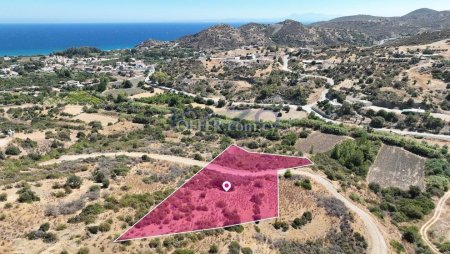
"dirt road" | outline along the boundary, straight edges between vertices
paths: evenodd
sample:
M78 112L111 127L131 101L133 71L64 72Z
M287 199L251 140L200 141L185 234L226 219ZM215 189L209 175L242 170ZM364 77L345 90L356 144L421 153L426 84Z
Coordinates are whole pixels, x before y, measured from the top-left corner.
M450 197L450 191L448 191L439 201L435 209L435 211L432 218L423 225L420 229L420 233L422 237L425 242L433 252L437 254L441 253L438 248L434 246L434 245L430 240L427 234L428 231L431 227L434 224L438 221L445 207L447 201Z
M138 158L146 155L151 158L157 160L161 160L178 163L187 165L192 166L198 166L202 167L207 163L205 162L199 161L192 159L181 157L174 156L170 155L152 154L136 152L116 152L112 153L98 153L86 154L68 155L64 155L59 158L40 163L39 165L42 166L57 164L67 161L73 161L81 159L93 158L100 157L110 157L125 156Z
M367 234L369 237L369 253L374 254L384 254L389 253L388 248L384 239L383 235L377 225L372 216L354 204L340 193L338 191L334 185L329 181L321 176L316 175L312 173L298 170L296 170L291 173L308 177L325 187L333 196L344 203L348 208L359 216L363 222L366 228ZM74 155L64 155L59 158L41 163L40 165L48 165L60 163L67 161L74 161L80 159L94 158L103 156L108 157L113 157L122 155L132 157L140 157L147 153L131 152L117 152L115 153L98 153ZM151 154L146 154L152 159L168 161L187 165L203 167L207 165L207 162L198 161L188 158L169 155ZM280 171L281 175L284 172Z
M364 224L366 228L367 235L369 236L369 249L368 253L375 254L384 254L389 253L389 250L383 235L381 231L378 227L373 217L365 211L358 207L345 197L339 193L335 186L328 180L322 177L309 172L296 170L298 171L290 171L295 174L311 178L312 179L323 186L336 198L341 201L352 211L360 217Z

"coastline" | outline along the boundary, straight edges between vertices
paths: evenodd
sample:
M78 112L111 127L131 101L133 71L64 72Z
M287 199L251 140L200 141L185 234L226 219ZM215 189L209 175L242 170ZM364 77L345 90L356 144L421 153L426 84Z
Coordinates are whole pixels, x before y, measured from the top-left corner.
M87 46L94 47L104 50L129 49L134 47L140 43L149 39L153 39L163 41L170 41L178 39L184 36L197 33L213 25L217 25L219 23L121 23L115 24L109 23L87 24L0 24L0 57L7 56L11 57L26 56L47 55L51 53L73 47L80 47ZM227 23L232 26L239 26L243 23Z

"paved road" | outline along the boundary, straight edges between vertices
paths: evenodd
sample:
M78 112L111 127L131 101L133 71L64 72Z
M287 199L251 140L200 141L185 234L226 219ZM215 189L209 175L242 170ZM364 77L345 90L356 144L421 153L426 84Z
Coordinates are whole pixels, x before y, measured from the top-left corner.
M420 230L420 234L421 234L423 239L433 252L437 254L441 253L439 250L430 240L427 233L431 226L436 223L439 219L445 207L447 201L450 197L450 191L448 191L439 201L436 207L432 218L423 225Z
M369 241L370 244L369 249L369 253L374 254L384 254L388 253L388 248L381 232L372 216L354 204L340 193L332 183L323 177L308 172L297 170L292 171L292 173L308 177L325 187L334 197L340 200L352 211L360 217L366 227L367 233L370 238ZM73 155L64 155L57 159L56 159L41 163L40 165L48 165L60 163L67 161L72 161L80 159L94 158L103 156L108 157L113 157L123 155L131 157L140 157L147 153L131 152L118 152L114 153L97 153ZM158 160L163 160L178 163L203 167L207 165L207 162L198 161L188 158L168 155L152 154L146 154L151 158ZM283 170L278 173L282 174Z

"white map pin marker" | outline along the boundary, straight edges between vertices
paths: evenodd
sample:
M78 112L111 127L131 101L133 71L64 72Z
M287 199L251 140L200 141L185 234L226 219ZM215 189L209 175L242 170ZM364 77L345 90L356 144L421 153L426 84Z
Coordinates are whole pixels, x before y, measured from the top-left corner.
M232 185L231 184L229 181L225 181L224 183L223 181L222 188L226 191L224 192L228 192L230 190Z

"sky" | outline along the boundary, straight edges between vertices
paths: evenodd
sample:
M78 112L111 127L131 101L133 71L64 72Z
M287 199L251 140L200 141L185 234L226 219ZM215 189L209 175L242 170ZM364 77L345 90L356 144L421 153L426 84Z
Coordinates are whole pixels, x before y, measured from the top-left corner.
M419 8L429 8L437 10L450 10L450 2L445 0L307 0L178 0L7 0L0 3L0 23L86 23L157 22L185 22L244 21L278 21L288 18L292 18L307 22L325 20L341 16L361 14L367 14L381 16L400 16Z

